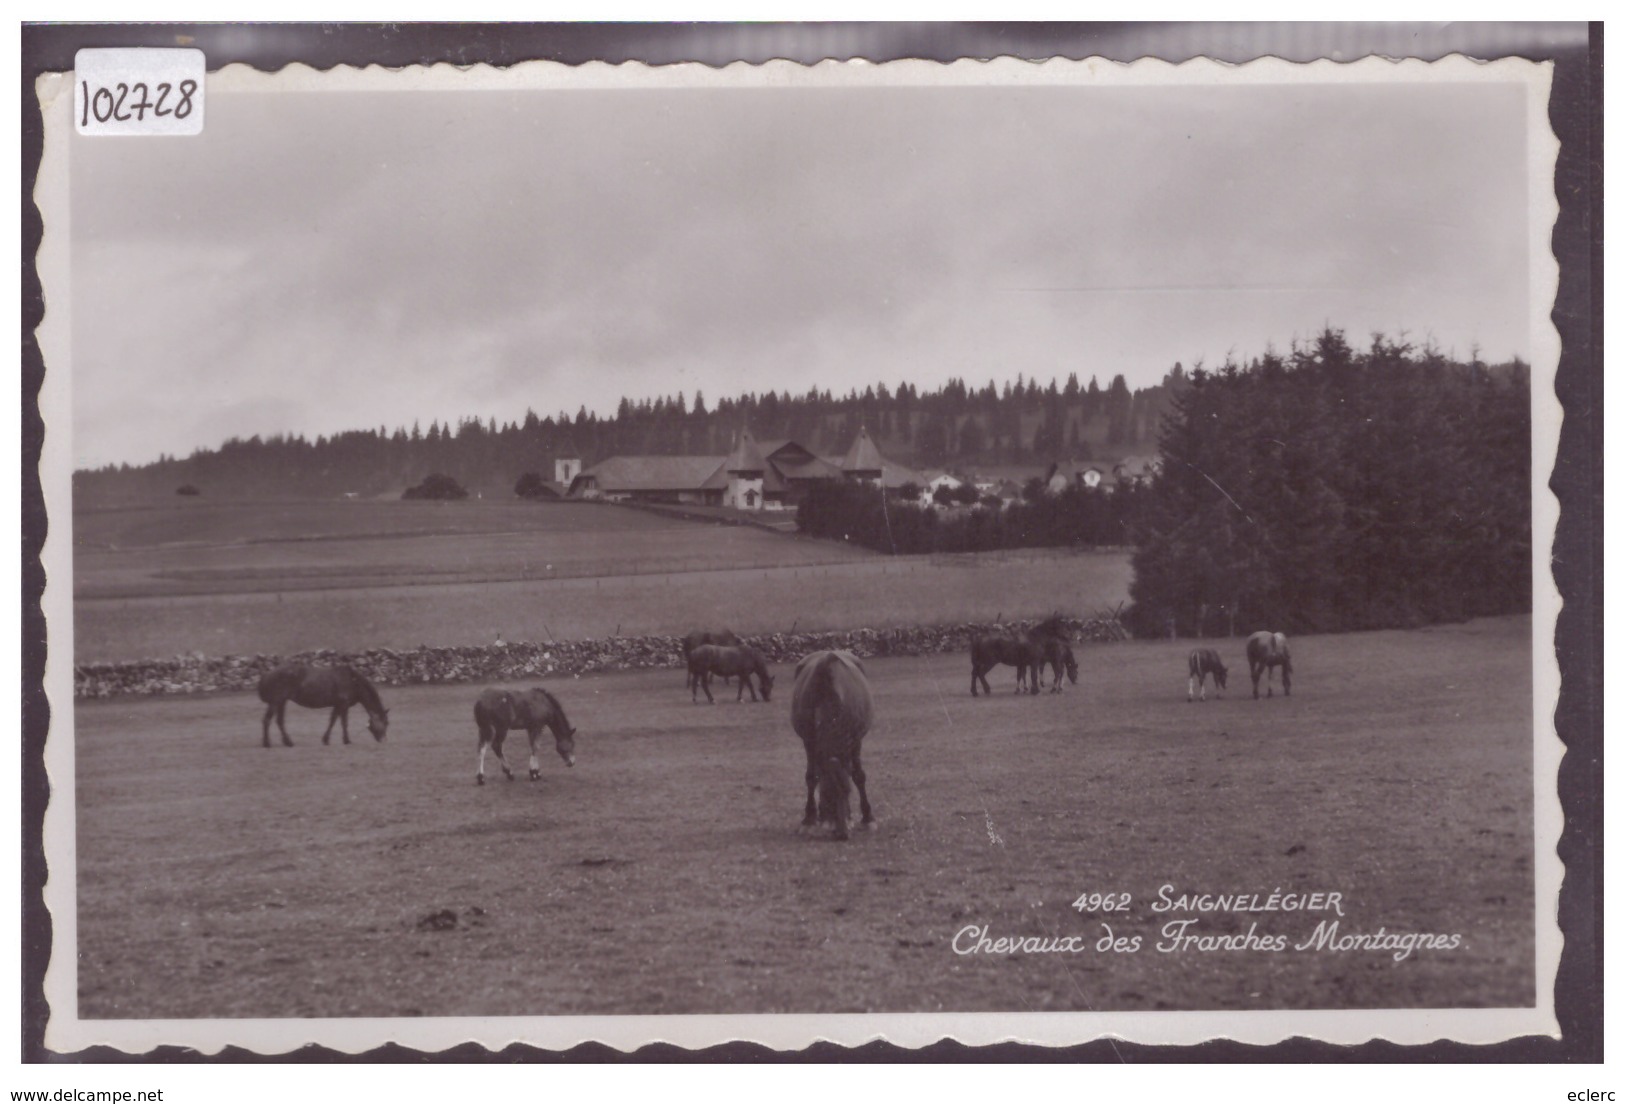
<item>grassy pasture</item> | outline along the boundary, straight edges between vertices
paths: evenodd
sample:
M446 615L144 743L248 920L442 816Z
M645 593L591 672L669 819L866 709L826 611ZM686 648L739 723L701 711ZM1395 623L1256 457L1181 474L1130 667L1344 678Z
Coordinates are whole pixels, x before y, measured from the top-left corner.
M1061 696L1015 697L1002 667L993 698L970 698L965 655L871 662L878 718L863 756L880 827L843 845L800 833L803 755L788 726L788 667L772 704L691 705L676 671L599 675L554 685L579 729L577 768L567 771L544 739L542 782L474 784L473 686L393 688L388 742L321 746L321 713L289 711L295 749L259 747L259 702L246 694L77 703L75 707L80 1015L88 1018L622 1013L1511 1007L1534 1002L1529 619L1511 617L1427 630L1295 639L1295 696L1252 702L1239 670L1224 701L1185 702L1183 644L1148 642L1082 648L1080 683ZM1459 933L1458 949L1418 951L1403 961L1378 951L1156 951L1164 916L1149 907L1165 882L1190 892L1340 891L1346 904L1341 930ZM1090 950L1077 954L954 954L953 940L967 925L986 925L994 936L1088 936ZM1278 932L1306 940L1319 914L1201 914L1200 933ZM1132 892L1126 914L1083 916L1068 906L1082 892ZM1144 942L1136 954L1093 951L1102 923ZM457 919L448 931L419 924L446 909ZM1221 649L1239 667L1239 641Z
M139 509L88 511L75 515L75 598L83 600L212 596L465 582L528 581L705 569L722 563L739 567L858 562L874 558L873 552L833 542L790 539L752 527L703 525L626 508L587 503L348 501L195 504L180 499L180 505L161 504Z
M913 625L1043 615L1057 608L1086 614L1126 598L1130 569L1126 553L1083 553L1063 556L1040 556L868 559L857 563L764 568L733 568L575 579L359 587L346 591L311 591L75 601L75 657L83 662L164 657L197 651L207 654L282 654L317 648L356 650L377 647L489 644L500 631L506 641L601 638L616 634L682 634L697 626L726 625L742 633Z
M702 525L609 506L341 502L273 504L251 524L248 508L221 505L209 513L185 505L161 512L173 523L159 526L148 511L124 511L118 524L96 511L75 532L75 656L82 662L166 657L184 653L277 654L308 650L488 644L500 633L506 641L597 638L616 634L680 634L700 625L727 625L745 633L919 624L1041 615L1057 608L1086 613L1126 598L1130 570L1126 554L1037 552L979 556L889 558L836 543L797 539L753 528Z

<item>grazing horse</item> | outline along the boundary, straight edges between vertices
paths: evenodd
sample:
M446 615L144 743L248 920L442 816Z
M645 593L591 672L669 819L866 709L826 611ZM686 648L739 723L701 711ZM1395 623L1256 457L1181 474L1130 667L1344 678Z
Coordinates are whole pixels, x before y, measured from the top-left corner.
M575 729L569 724L561 704L550 692L540 687L527 690L511 690L488 689L482 692L474 705L474 717L478 731L479 762L476 783L483 786L485 755L488 747L495 752L504 774L511 782L515 778L503 755L503 744L509 730L523 728L527 733L530 747L529 780L534 781L540 778L537 742L544 727L552 728L557 752L569 768L575 764L574 745Z
M344 743L349 744L347 713L354 704L361 704L368 714L368 729L378 742L384 739L388 724L388 714L371 682L347 665L331 667L288 663L269 672L259 681L258 694L267 707L262 721L262 745L270 748L269 730L271 721L275 717L284 746L294 746L285 729L285 710L289 701L307 708L331 708L332 712L322 738L323 744L328 744L334 723L340 723Z
M802 827L811 828L822 822L832 824L835 840L849 839L850 787L855 782L859 793L862 823L866 829L875 823L866 790L866 777L861 762L861 743L873 719L871 695L861 662L850 651L817 651L803 658L797 666L791 712L792 727L802 740L807 758L806 776L807 800Z
M713 675L736 676L740 681L736 701L742 701L743 693L749 687L754 702L758 700L756 687L751 683L751 676L755 675L761 686L761 701L770 701L773 678L769 671L765 656L756 648L742 645L733 647L707 644L696 647L689 655L688 666L690 677L691 699L697 702L697 692L703 688L709 702L715 703L710 690L710 680Z
M1246 649L1253 687L1253 698L1258 699L1259 680L1261 676L1266 676L1266 696L1273 697L1273 668L1281 667L1281 679L1285 696L1290 696L1292 664L1286 638L1283 634L1260 630L1248 638Z
M1007 664L1017 667L1017 693L1023 692L1027 684L1027 675L1029 668L1034 672L1031 693L1037 694L1037 670L1044 661L1042 645L1026 635L1015 637L985 635L973 638L971 649L972 668L971 675L971 696L978 696L977 686L979 681L984 692L991 695L992 691L985 677L987 672L997 665Z
M686 668L694 650L703 645L738 646L743 643L732 630L722 629L720 630L696 630L687 634L681 641L681 652ZM692 689L695 677L691 672L688 676L688 684Z
M1062 639L1049 638L1038 643L1040 654L1039 662L1032 668L1031 676L1034 680L1035 694L1037 685L1041 685L1041 675L1043 667L1047 665L1052 669L1053 679L1051 693L1063 693L1062 674L1064 668L1067 679L1075 686L1077 682L1078 668L1070 643Z
M1206 698L1206 679L1211 674L1216 690L1216 695L1222 697L1222 692L1226 689L1227 669L1216 651L1211 648L1199 648L1190 653L1188 665L1189 670L1188 701L1194 701L1199 687L1200 699L1205 702Z

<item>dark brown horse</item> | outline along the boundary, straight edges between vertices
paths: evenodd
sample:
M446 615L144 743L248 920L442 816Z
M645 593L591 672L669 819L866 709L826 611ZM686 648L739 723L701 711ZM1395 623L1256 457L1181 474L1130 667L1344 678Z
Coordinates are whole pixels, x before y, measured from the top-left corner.
M388 724L388 711L384 708L374 685L348 665L331 667L300 664L289 664L276 668L262 677L258 686L259 699L267 705L262 724L262 744L270 748L269 730L271 721L275 717L284 746L294 746L285 729L285 709L289 701L306 708L330 708L332 712L321 742L328 745L334 722L340 723L344 743L349 745L347 714L352 705L361 704L368 714L368 729L378 742L384 739Z
M1063 693L1062 676L1064 670L1066 678L1076 686L1078 675L1078 665L1069 642L1063 639L1049 638L1038 642L1040 657L1038 664L1030 670L1036 686L1041 684L1041 672L1045 666L1050 666L1053 675L1052 693Z
M1266 677L1266 696L1273 697L1273 676L1275 667L1281 667L1281 679L1285 696L1290 696L1292 668L1292 663L1285 634L1260 631L1249 636L1246 647L1255 700L1259 697L1259 682L1262 675Z
M971 694L978 697L978 681L985 693L992 694L985 674L999 664L1013 665L1017 670L1017 693L1023 692L1027 686L1029 669L1035 673L1031 681L1031 693L1038 693L1036 672L1043 660L1043 646L1024 634L1016 637L985 635L973 638L971 649Z
M476 783L483 786L485 754L488 747L494 751L506 777L512 782L514 775L503 755L503 745L509 729L525 729L530 746L529 779L534 781L540 778L537 745L543 727L552 728L556 750L567 766L574 767L574 743L575 729L571 727L557 698L540 686L527 690L487 689L481 693L474 706L474 716L478 731L479 762Z
M690 677L691 699L697 702L697 692L703 688L709 702L715 703L710 690L711 676L737 677L740 681L736 701L742 701L743 693L749 688L754 701L758 700L756 686L751 683L751 676L755 675L761 686L761 701L770 701L773 679L763 653L751 646L723 646L706 644L694 648L687 659Z
M681 651L686 669L692 652L701 645L740 646L742 642L736 634L726 628L719 630L696 630L687 634L681 641ZM693 687L695 676L691 673L687 675L689 688Z
M1199 648L1190 653L1188 665L1189 675L1187 701L1195 700L1199 689L1201 701L1206 701L1206 679L1211 674L1216 690L1216 695L1221 698L1227 684L1227 668L1215 649L1209 648Z
M855 781L859 793L862 823L867 828L875 823L866 790L866 776L861 763L861 745L872 721L872 700L861 662L848 651L819 651L804 657L797 666L791 712L792 726L803 742L807 761L805 777L807 800L802 826L808 828L824 823L832 824L835 840L849 838L850 788Z

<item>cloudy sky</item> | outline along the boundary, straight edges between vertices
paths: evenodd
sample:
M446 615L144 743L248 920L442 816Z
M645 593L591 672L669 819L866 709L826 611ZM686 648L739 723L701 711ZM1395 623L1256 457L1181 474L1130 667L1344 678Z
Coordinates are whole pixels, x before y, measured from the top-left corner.
M1524 89L1501 84L1332 86L546 90L469 92L213 93L201 137L160 139L70 138L75 466L141 462L250 434L304 433L578 409L612 413L620 397L777 390L971 381L1123 374L1132 386L1155 383L1169 367L1286 347L1329 322L1363 345L1371 331L1406 332L1464 356L1475 343L1489 360L1530 355Z

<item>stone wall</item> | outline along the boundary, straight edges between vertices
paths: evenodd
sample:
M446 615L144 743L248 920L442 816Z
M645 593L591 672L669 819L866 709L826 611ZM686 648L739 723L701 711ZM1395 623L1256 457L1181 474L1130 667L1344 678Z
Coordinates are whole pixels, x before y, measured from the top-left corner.
M357 653L318 651L285 656L206 656L196 653L169 659L80 665L75 667L75 697L86 698L254 689L263 674L286 662L348 664L382 685L476 682L513 682L599 671L681 667L680 639L671 635L539 643L526 642L464 647L422 647L405 650L375 649ZM814 650L842 648L861 656L911 656L968 651L972 636L1030 628L1033 622L974 624L807 633L778 633L742 638L763 651L771 664L791 663ZM1112 619L1071 620L1064 622L1074 641L1108 642L1127 638L1121 624Z

